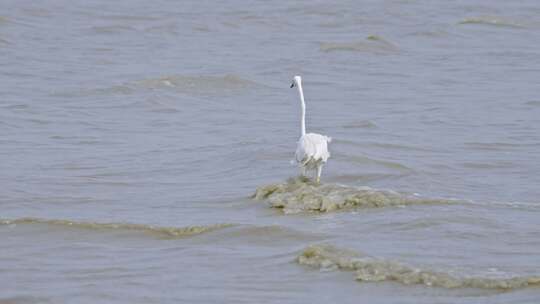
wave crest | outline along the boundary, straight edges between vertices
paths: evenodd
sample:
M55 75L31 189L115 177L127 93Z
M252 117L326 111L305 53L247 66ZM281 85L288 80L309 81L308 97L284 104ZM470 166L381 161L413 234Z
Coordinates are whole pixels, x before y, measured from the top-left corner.
M157 78L146 79L103 88L82 88L70 91L65 91L53 92L51 96L68 97L90 96L101 95L126 95L131 94L140 90L173 90L187 95L198 96L230 95L242 93L242 92L264 86L253 81L244 79L235 75L215 76L204 76L170 75ZM0 45L2 41L0 38Z
M485 25L492 26L503 27L522 28L526 26L515 21L504 18L499 16L479 16L477 17L466 18L459 22L459 24Z
M258 86L255 82L241 78L235 75L215 76L196 76L172 75L154 79L149 79L141 81L137 84L143 87L151 89L171 88L185 93L198 95L203 94L235 93Z
M324 52L343 51L365 52L376 53L394 53L398 51L398 47L395 45L376 35L372 35L367 37L365 41L354 42L346 43L324 42L320 44L320 50Z
M233 224L217 224L201 226L171 227L152 226L152 225L126 223L109 223L87 222L72 221L68 220L31 218L20 218L18 219L8 220L6 219L0 220L0 225L29 225L33 224L50 225L64 227L73 227L81 229L98 230L105 231L109 230L118 231L132 231L145 233L155 235L164 238L179 238L191 236L213 231L233 226Z
M469 288L492 289L513 289L531 286L540 285L540 276L518 276L498 277L494 278L490 277L476 277L458 276L443 272L439 272L410 266L394 261L369 257L349 250L339 249L329 245L313 245L305 249L297 258L297 263L312 267L331 270L338 269L356 272L356 280L361 281L373 282L386 281L394 281L408 285L415 284L422 284L428 286L448 288Z
M310 211L326 212L350 208L372 208L394 206L400 206L416 204L443 204L451 203L454 201L439 199L430 199L413 196L409 196L392 191L377 190L367 187L355 187L333 184L323 184L319 185L304 177L299 177L295 178L291 178L284 183L280 183L263 186L258 188L252 197L258 200L267 200L271 207L276 208L281 208L286 213L294 213Z

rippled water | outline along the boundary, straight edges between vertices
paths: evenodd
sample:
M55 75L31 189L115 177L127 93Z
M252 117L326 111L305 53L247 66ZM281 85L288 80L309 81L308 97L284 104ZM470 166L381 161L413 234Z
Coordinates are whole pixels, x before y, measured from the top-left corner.
M396 1L292 2L100 1L7 1L0 2L0 233L0 302L12 303L334 303L491 303L538 303L540 267L540 94L540 4L536 1ZM291 163L300 129L298 97L289 87L292 75L303 75L307 107L307 130L331 136L332 157L323 172L322 186L295 177L298 171Z

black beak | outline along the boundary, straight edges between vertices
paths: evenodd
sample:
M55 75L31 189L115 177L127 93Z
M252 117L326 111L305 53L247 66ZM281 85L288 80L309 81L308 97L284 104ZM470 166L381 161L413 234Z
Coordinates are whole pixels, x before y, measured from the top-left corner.
M294 82L293 82L290 87L291 88L295 87L294 86Z

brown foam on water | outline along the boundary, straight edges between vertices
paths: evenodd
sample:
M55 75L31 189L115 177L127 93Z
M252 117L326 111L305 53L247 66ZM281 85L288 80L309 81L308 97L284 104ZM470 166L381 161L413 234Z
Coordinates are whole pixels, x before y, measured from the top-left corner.
M237 94L248 91L252 89L264 87L264 86L253 81L242 78L236 75L213 76L195 75L168 75L163 77L146 79L103 88L84 88L68 91L54 92L50 95L64 97L114 95L120 94L125 95L132 94L139 90L172 90L189 95L197 96L214 95L228 95ZM0 44L2 43L0 38Z
M260 187L257 189L253 196L257 200L265 200L269 203L271 207L283 209L284 213L293 213L314 211L321 212L328 212L342 209L359 208L373 208L419 204L447 204L455 202L450 200L421 198L416 196L406 195L391 191L381 190L377 190L367 187L356 187L333 184L323 184L319 185L302 176L295 178L290 178L287 182L268 185Z
M159 78L143 80L135 84L141 87L152 89L173 89L184 93L197 95L202 94L220 94L235 93L259 86L258 84L252 81L244 79L236 75L212 76L204 76L200 75L196 76L180 75L170 75Z
M307 247L295 260L300 264L320 269L352 271L356 272L356 280L363 282L393 281L408 285L417 284L422 284L428 286L447 288L468 288L491 289L504 289L506 290L540 285L540 276L517 276L495 277L469 276L457 274L452 274L441 271L435 271L411 266L395 261L370 257L349 250L336 248L330 245L315 245Z
M87 222L72 221L68 220L31 218L18 218L20 219L6 220L0 220L0 225L30 225L34 224L47 225L51 225L61 227L72 227L80 229L85 229L99 231L131 231L152 234L159 237L170 238L179 238L192 236L221 229L233 226L233 224L217 224L202 226L170 227L153 226L151 225L126 223L109 223Z
M352 42L322 42L320 45L320 50L324 52L347 51L357 52L378 53L395 53L399 51L398 47L395 45L376 35L372 35L367 37L364 41Z
M464 25L470 24L475 25L482 25L502 27L523 28L525 27L525 25L516 21L508 19L504 17L498 16L480 16L476 17L465 18L458 23Z

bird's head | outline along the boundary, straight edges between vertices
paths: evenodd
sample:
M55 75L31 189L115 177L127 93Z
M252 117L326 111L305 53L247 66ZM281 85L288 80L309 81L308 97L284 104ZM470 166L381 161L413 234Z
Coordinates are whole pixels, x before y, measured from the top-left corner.
M292 88L296 86L301 85L301 82L302 80L300 76L294 76L290 87Z

